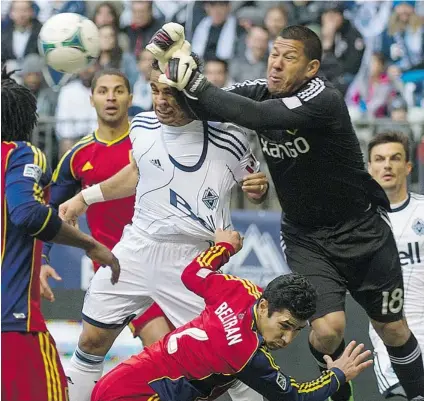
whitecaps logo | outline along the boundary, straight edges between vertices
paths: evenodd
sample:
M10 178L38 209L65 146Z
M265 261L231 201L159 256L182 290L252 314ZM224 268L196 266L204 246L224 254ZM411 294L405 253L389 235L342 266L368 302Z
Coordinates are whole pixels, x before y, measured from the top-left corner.
M273 279L280 275L290 273L290 269L285 261L279 246L274 240L271 234L267 232L262 233L255 224L251 224L244 234L244 241L242 250L230 259L229 263L226 264L223 269L224 273L233 274L252 281L259 286L264 287Z

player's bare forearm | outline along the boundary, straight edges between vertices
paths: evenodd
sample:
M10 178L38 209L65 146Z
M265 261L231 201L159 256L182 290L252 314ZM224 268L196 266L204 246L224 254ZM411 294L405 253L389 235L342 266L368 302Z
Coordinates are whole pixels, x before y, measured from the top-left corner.
M135 194L138 180L138 169L133 159L132 162L116 174L110 178L102 182L100 186L105 201L123 198L131 196Z
M200 296L203 296L207 287L206 280L209 275L217 270L224 265L235 252L234 248L229 243L218 243L214 246L209 248L196 257L184 270L181 277L182 281L187 288ZM203 272L199 271L203 269Z
M61 226L59 231L53 239L51 239L51 242L70 246L79 248L84 250L89 251L94 248L95 244L95 240L91 237L68 224L64 222L61 225Z

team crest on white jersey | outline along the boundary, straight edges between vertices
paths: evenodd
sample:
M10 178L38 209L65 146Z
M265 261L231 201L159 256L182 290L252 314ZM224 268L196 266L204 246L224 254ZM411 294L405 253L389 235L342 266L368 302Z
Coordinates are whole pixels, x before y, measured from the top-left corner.
M218 203L219 197L218 195L212 188L208 187L204 192L202 199L203 203L211 210L215 209Z
M416 234L421 236L424 235L424 221L421 219L419 218L415 220L412 226L412 228Z

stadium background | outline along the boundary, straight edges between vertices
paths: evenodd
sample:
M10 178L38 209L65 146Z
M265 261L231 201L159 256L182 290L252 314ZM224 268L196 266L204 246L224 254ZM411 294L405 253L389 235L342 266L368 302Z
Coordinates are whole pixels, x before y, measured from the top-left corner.
M51 15L61 12L76 12L94 20L101 32L101 56L94 69L109 67L119 68L129 76L134 92L134 104L130 114L152 109L149 85L149 61L142 49L156 30L166 21L175 21L185 25L187 38L198 44L193 48L206 60L205 73L220 88L245 79L265 77L267 52L274 36L284 26L295 23L306 25L315 30L325 43L322 71L344 93L363 151L374 133L388 129L404 131L411 139L411 152L414 170L409 183L412 190L424 194L424 71L423 62L424 30L423 26L424 2L406 1L331 1L246 1L232 2L170 1L137 2L125 1L60 1L39 0L34 2L1 0L2 27L1 58L11 68L21 69L14 76L32 91L37 98L40 121L31 140L44 150L53 168L66 150L95 127L95 112L88 104L89 84L93 71L86 71L76 76L55 74L48 70L37 53L37 35L42 25ZM232 199L235 227L246 234L245 248L229 268L234 272L262 284L286 270L279 246L279 207L272 188L268 200L259 207L247 203L237 188ZM52 283L56 294L56 303L43 303L43 309L65 365L75 346L78 337L80 313L84 291L91 276L90 261L77 251L56 246L52 253L52 264L63 278L61 283ZM303 380L313 378L317 373L306 343L306 330L288 350L277 353L277 360L285 371ZM365 315L348 299L348 339L354 338L369 345ZM356 400L371 401L383 399L377 393L374 374L370 369L356 381ZM108 368L141 347L126 331L108 355ZM263 160L255 134L250 132L251 143L259 159ZM87 229L82 219L81 227Z

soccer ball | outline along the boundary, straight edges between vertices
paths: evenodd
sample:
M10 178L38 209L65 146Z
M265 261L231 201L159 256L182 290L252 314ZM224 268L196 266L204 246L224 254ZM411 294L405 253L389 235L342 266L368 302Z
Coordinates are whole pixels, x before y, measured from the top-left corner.
M57 71L64 73L76 73L85 68L95 59L99 56L99 33L95 24L90 20L78 14L72 13L62 13L54 16L47 20L40 32L38 38L38 45L40 54L45 58L47 65Z

